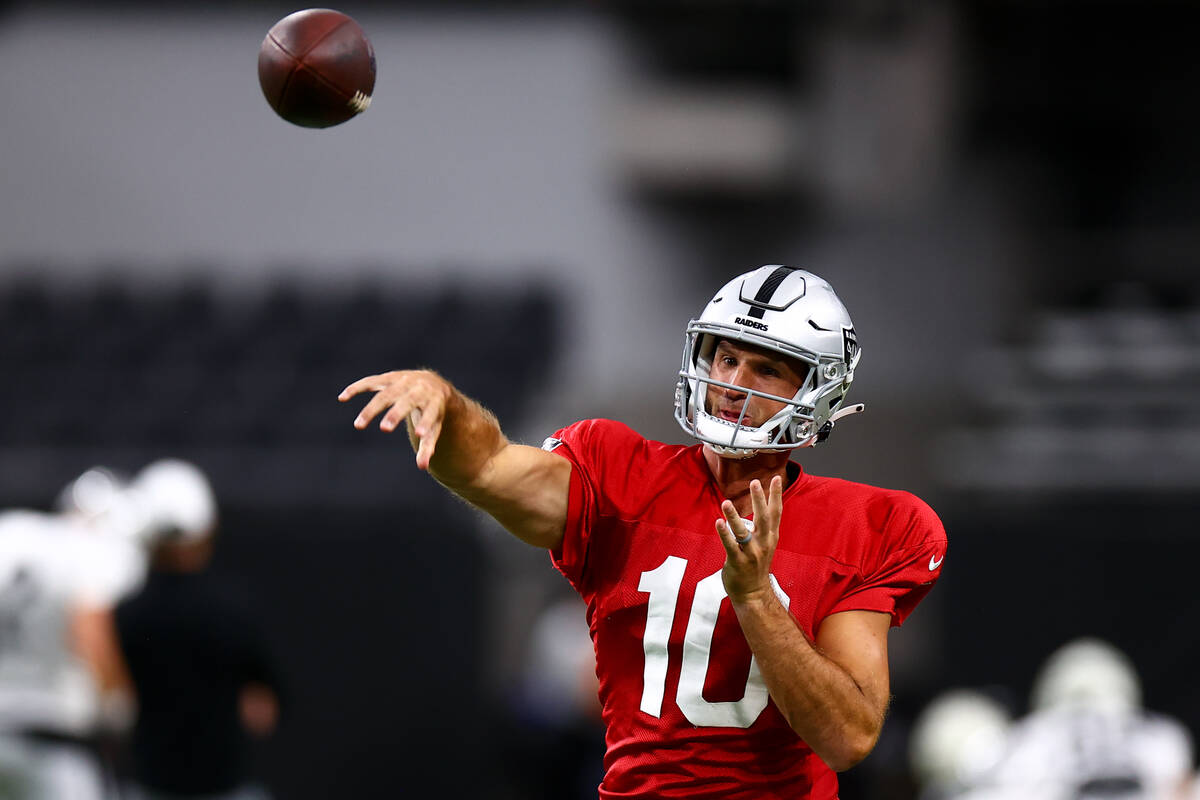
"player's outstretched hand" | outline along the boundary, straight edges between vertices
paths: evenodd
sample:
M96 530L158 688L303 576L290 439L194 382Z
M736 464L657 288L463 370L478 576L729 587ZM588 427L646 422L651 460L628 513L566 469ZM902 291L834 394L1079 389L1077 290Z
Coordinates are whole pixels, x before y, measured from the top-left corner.
M739 603L773 595L770 579L771 562L778 543L780 522L782 514L782 478L776 475L771 481L768 496L759 480L752 481L750 487L754 521L752 531L739 515L731 501L725 500L721 506L723 518L716 521L716 528L727 554L722 573L723 584L732 602Z
M443 378L432 371L420 370L416 371L395 371L365 377L347 386L338 396L338 401L345 402L362 393L373 392L373 396L354 421L354 426L361 431L382 413L379 428L385 432L392 432L405 420L411 418L417 467L428 470L441 431L447 405L454 393L452 386Z

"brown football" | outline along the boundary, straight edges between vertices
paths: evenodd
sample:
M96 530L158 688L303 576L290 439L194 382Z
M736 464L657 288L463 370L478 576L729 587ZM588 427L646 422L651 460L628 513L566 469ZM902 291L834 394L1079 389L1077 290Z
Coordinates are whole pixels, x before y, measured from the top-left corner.
M283 18L270 28L260 48L258 62L259 81L266 100L279 116L295 125L312 128L324 128L342 123L365 110L370 104L376 76L376 63L373 48L361 27L350 17L336 10L315 8L298 11Z

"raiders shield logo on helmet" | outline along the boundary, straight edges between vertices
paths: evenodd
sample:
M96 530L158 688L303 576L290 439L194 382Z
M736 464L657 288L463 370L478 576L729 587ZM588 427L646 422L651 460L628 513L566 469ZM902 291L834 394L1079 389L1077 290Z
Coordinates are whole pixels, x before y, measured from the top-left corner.
M859 348L855 332L853 328L847 328L843 327L843 334L844 360L849 365L853 365L856 356L857 356Z

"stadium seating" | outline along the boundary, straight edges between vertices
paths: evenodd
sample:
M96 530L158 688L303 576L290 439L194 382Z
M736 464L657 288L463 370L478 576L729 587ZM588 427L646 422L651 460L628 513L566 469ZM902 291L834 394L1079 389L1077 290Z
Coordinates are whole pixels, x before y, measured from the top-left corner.
M519 424L528 395L549 377L556 354L556 300L548 290L471 290L449 283L401 292L368 282L338 290L283 282L256 293L230 294L212 281L189 279L164 288L131 283L115 271L83 285L48 282L18 269L17 276L0 283L0 364L8 389L0 397L0 439L6 446L0 469L13 477L0 491L0 504L37 503L92 460L132 469L143 459L167 453L194 459L212 473L223 498L244 505L274 505L273 497L292 507L297 485L314 487L322 503L358 503L385 480L373 469L381 458L408 461L395 438L352 430L353 408L335 402L338 391L357 377L389 369L427 365L444 373L510 425ZM289 480L272 481L283 469Z

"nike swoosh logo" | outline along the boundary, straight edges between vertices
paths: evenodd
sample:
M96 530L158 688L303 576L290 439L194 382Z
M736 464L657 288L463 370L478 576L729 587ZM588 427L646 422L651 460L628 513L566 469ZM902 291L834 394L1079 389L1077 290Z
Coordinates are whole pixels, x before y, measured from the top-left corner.
M930 571L936 570L941 564L944 559L944 554L941 558L931 557L928 567Z

